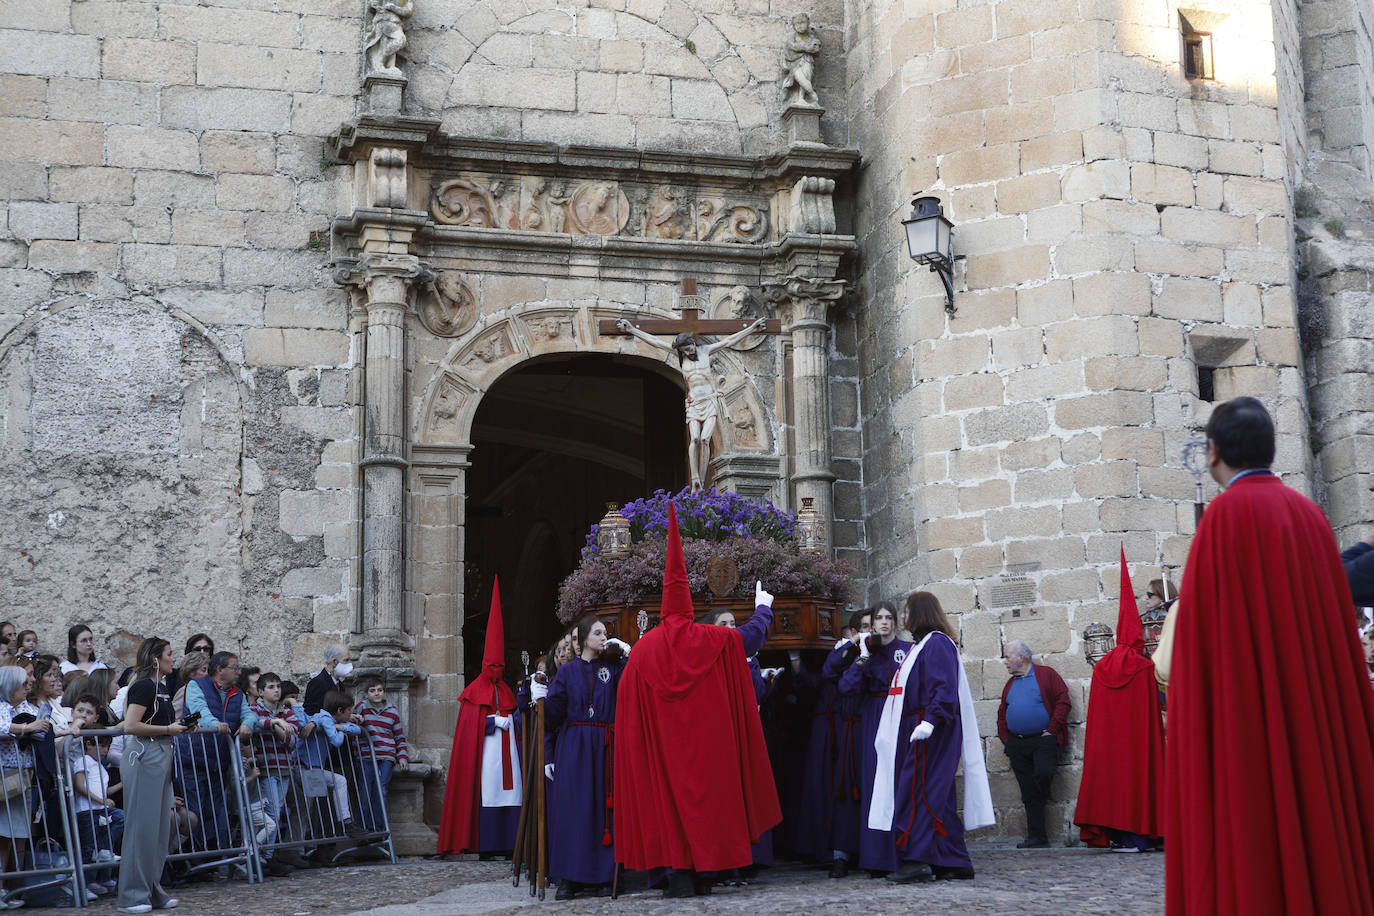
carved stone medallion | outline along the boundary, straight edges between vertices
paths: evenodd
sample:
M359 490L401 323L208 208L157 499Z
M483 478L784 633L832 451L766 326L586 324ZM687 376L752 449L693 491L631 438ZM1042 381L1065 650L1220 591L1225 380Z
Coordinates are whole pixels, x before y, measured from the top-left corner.
M625 196L614 182L587 182L578 186L572 193L569 206L572 223L582 234L599 235L613 235L619 233L629 221L629 205Z
M717 598L725 597L732 593L739 583L739 573L738 564L732 558L721 556L713 556L707 561L706 576L708 586Z
M478 306L476 297L467 283L458 273L446 271L438 274L430 289L421 295L419 314L422 323L430 333L440 337L457 337L467 332L478 319Z

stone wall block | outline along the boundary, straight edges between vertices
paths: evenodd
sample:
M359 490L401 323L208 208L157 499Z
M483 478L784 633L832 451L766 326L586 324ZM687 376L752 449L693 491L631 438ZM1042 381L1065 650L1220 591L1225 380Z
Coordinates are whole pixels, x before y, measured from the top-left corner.
M0 29L0 59L5 60L5 70L14 74L56 77L64 76L94 78L99 76L100 51L98 39L90 35L77 35L25 30Z
M29 250L29 269L50 271L56 273L99 272L109 274L116 270L119 254L117 245L109 243L74 241L40 240L33 243Z
M1083 319L1051 325L1045 329L1046 351L1050 361L1065 361L1096 354L1137 355L1139 348L1135 325L1129 317L1110 315L1101 317Z
M105 79L138 81L162 84L189 84L195 81L196 46L188 42L132 37L117 37L107 34L102 43L101 74Z
M279 132L290 129L291 97L283 93L253 89L172 86L162 92L162 123L169 127L196 130L219 129Z
M83 122L40 120L24 118L0 118L0 160L41 162L50 165L102 165L103 161L105 128L102 124Z
M10 202L8 216L8 227L11 234L16 238L26 241L43 238L49 239L72 240L77 239L77 205L69 203L16 202Z
M1157 317L1206 322L1221 322L1224 316L1220 283L1210 280L1170 277L1165 277L1158 294L1154 296L1152 311Z
M937 550L942 548L963 547L979 543L984 540L984 526L982 517L969 518L943 518L922 522L920 528L920 541L927 550Z
M1130 172L1126 163L1119 161L1099 161L1073 167L1065 173L1062 184L1062 198L1069 202L1084 202L1107 198L1124 199L1130 194Z
M1108 393L1060 400L1054 404L1055 422L1059 427L1069 430L1099 428L1120 425L1146 425L1154 419L1152 402L1148 392L1114 391Z
M244 354L247 365L278 366L318 366L333 367L344 365L348 359L349 341L347 335L339 332L285 328L255 328L244 331Z
M110 125L106 130L106 161L109 165L130 168L149 168L194 171L199 167L199 147L196 136L188 131L170 130L134 125Z

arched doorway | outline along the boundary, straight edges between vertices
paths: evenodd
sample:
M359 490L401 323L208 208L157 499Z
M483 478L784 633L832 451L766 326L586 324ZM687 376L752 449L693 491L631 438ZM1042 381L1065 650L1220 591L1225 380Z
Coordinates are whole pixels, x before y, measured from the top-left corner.
M625 502L662 488L676 491L687 484L686 445L681 386L652 362L602 354L563 355L529 361L496 382L483 396L473 421L466 493L464 670L479 671L493 574L501 578L508 676L521 676L520 651L537 657L563 630L555 615L558 583L577 565L588 527L602 517L607 501Z

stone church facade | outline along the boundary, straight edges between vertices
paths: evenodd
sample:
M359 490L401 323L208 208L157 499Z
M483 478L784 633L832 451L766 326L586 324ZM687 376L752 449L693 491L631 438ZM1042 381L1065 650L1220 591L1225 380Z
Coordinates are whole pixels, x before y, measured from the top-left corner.
M1165 568L1177 582L1194 527L1194 481L1181 456L1216 401L1252 393L1276 415L1284 479L1320 501L1344 543L1374 524L1374 239L1369 202L1374 126L1372 13L1356 0L1216 0L1188 8L1163 0L396 0L234 0L181 4L104 0L42 0L0 11L0 364L5 614L60 648L69 623L88 622L112 653L153 632L178 640L204 629L261 667L307 676L339 639L393 687L424 765L399 783L394 811L413 850L430 844L458 695L481 630L490 572L502 570L512 652L539 652L552 605L531 566L568 570L603 498L626 499L682 476L672 437L681 435L680 376L659 350L600 330L604 320L678 317L682 278L695 278L708 316L780 318L782 327L715 356L724 405L710 473L715 485L795 508L810 497L828 521L832 548L855 569L857 604L931 588L956 618L981 717L1002 832L1021 831L1019 800L993 728L1006 641L1022 639L1073 684L1075 726L1058 785L1060 817L1072 812L1088 674L1080 634L1091 621L1115 622L1118 549L1123 542L1139 588ZM901 222L917 194L938 196L955 227L954 314L946 314L942 282L907 256ZM819 39L813 100L781 85L784 55L799 29Z

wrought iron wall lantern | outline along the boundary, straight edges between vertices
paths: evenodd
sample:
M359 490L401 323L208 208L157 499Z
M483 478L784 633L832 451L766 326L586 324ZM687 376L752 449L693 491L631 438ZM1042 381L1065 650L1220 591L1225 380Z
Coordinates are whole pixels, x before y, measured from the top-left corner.
M946 294L946 312L951 315L955 314L953 287L952 223L945 217L938 197L920 197L913 200L911 216L901 222L905 226L910 257L919 264L928 265L930 270L939 274L944 285Z
M1093 622L1084 628L1082 635L1085 659L1093 666L1102 658L1115 647L1115 635L1112 628L1100 622Z

